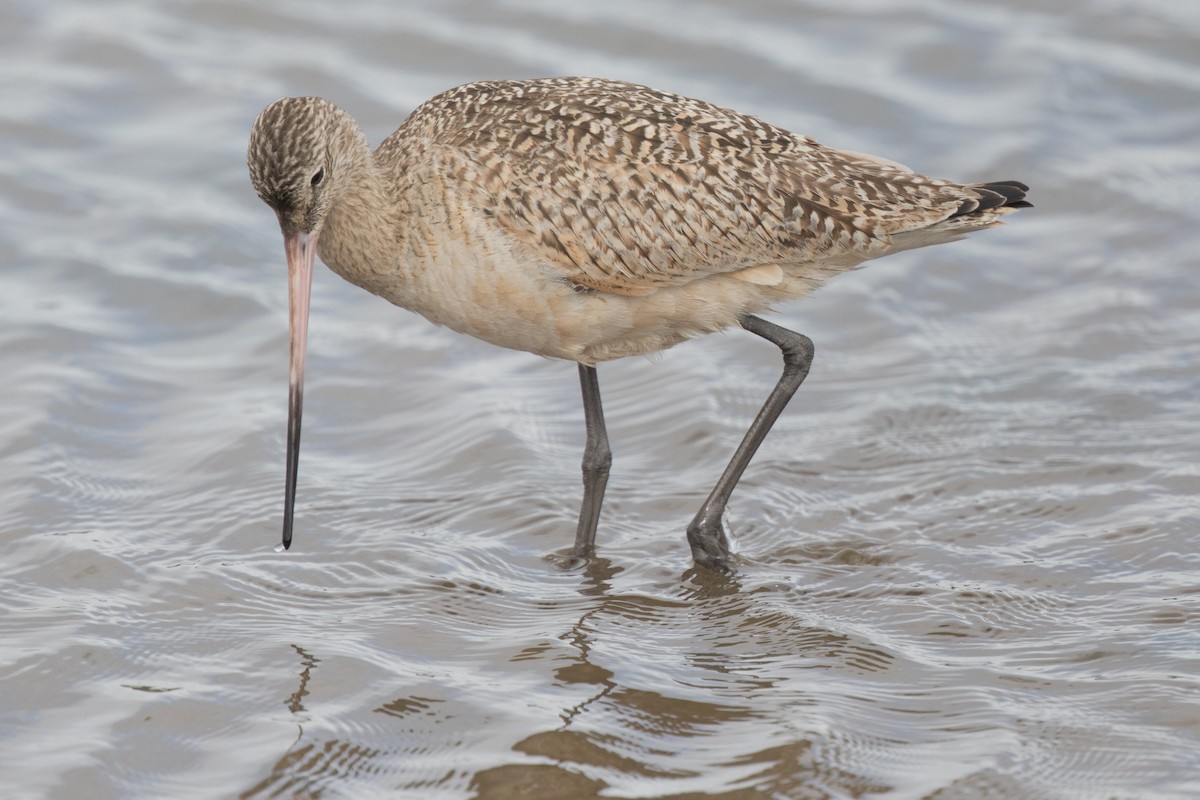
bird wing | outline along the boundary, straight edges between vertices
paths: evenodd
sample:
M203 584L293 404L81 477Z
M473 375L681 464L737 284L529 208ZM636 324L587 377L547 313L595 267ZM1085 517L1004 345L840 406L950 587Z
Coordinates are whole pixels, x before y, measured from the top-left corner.
M406 124L422 127L425 141L472 172L473 204L570 282L597 290L636 295L722 273L743 273L749 281L774 282L782 265L820 262L850 266L889 251L892 234L927 227L978 205L978 194L968 187L926 178L890 161L829 148L747 116L704 102L621 82L592 79L552 79L543 81L476 83L439 95L416 111ZM447 124L449 115L471 120L471 124Z

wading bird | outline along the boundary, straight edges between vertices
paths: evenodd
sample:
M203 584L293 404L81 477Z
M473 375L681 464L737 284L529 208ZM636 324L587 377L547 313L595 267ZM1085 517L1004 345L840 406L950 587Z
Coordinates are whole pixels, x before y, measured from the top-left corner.
M612 79L559 78L473 83L449 90L420 105L373 153L353 117L320 97L286 97L266 107L254 123L247 153L253 189L275 212L282 230L289 275L291 350L283 547L291 546L298 460L309 298L315 254L344 279L438 324L500 346L578 363L587 436L583 459L583 500L573 549L578 558L591 555L611 461L596 372L598 362L658 351L735 324L782 349L784 372L686 532L696 564L727 570L730 556L721 518L732 491L763 439L810 369L814 346L807 337L757 317L779 303L804 296L843 270L896 251L940 243L992 225L1025 203L1026 185L1013 181L962 184L928 178L882 158L832 149L754 118L705 102Z

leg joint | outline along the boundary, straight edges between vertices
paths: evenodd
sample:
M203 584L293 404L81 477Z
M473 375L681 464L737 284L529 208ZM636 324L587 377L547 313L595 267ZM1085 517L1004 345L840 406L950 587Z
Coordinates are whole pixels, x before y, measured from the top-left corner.
M745 315L738 321L744 329L770 341L781 349L785 366L785 376L800 375L800 381L807 374L815 353L815 348L811 339L805 335L768 322L752 315Z
M594 446L589 445L585 450L582 462L582 470L585 475L598 474L596 473L608 474L612 461L612 454L607 442L602 442Z
M801 333L788 331L792 335L780 343L785 364L789 366L807 366L811 364L815 354L815 346L809 337Z

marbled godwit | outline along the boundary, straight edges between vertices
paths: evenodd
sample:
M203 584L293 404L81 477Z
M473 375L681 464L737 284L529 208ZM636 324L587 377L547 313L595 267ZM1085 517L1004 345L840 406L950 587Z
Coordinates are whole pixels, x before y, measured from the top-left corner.
M925 177L881 158L831 149L758 120L705 102L618 81L581 78L480 82L452 89L419 106L374 152L350 115L319 97L284 98L266 107L254 124L247 154L252 183L259 197L275 210L283 232L289 275L291 354L283 547L291 542L300 434L307 323L314 254L343 278L433 322L498 345L578 363L585 411L584 492L573 552L581 558L591 554L611 460L594 365L611 359L663 350L687 339L736 325L777 345L783 352L784 371L716 485L686 531L696 563L724 569L730 557L721 519L729 496L763 439L808 372L814 350L808 337L755 317L780 302L804 296L839 272L891 252L943 242L998 223L1001 216L1025 205L1026 186L1013 180L965 185Z

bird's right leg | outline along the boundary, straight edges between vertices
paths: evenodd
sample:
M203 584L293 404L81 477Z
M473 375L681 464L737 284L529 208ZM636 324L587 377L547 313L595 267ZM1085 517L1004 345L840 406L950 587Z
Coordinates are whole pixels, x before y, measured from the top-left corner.
M584 491L573 554L577 558L587 558L593 554L596 531L612 458L603 415L596 368L579 363L579 369L585 415L586 441L582 464Z
M770 429L808 373L814 353L812 341L806 336L750 315L738 319L742 328L776 344L783 352L784 368L781 377L748 430L723 474L688 528L687 535L696 564L729 572L729 553L727 540L722 527L722 516L732 491Z

